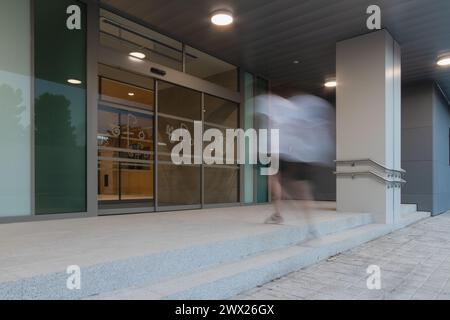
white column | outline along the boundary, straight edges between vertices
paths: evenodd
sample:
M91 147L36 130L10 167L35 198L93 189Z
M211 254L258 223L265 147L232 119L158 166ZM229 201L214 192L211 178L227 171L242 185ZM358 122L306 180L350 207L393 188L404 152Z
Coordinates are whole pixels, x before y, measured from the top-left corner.
M337 164L337 209L342 212L364 212L373 213L377 223L394 223L400 214L400 184L383 182L383 179L396 181L400 178L393 177L380 167L371 162L358 160L372 160L389 169L401 170L401 60L400 47L386 30L381 30L337 43Z

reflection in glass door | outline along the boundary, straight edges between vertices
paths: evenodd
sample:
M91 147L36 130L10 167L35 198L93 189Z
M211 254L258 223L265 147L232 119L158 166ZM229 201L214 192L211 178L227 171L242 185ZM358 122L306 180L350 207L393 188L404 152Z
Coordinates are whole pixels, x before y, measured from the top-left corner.
M125 83L103 77L100 78L100 100L98 108L98 197L100 208L152 208L154 203L154 101L153 80L148 78L140 79L135 77L125 77L135 83L132 84ZM136 83L147 86L141 87L134 84ZM102 69L108 74L106 67Z

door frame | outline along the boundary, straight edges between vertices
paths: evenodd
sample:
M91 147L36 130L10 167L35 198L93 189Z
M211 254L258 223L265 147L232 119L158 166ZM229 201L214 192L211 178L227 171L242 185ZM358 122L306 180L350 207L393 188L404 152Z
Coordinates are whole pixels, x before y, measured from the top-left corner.
M154 80L154 170L154 207L142 208L130 208L98 209L98 215L105 215L140 213L160 212L209 208L216 208L240 206L242 202L242 165L239 169L238 184L238 202L234 203L216 204L205 204L204 199L204 164L201 165L200 183L201 201L199 205L184 205L166 206L160 207L158 203L158 137L159 115L158 87L160 81L169 83L199 92L201 95L201 121L204 126L204 118L205 94L233 102L238 104L238 125L242 127L241 115L243 106L242 101L243 97L241 91L233 91L207 81L147 60L142 60L130 59L127 55L99 45L98 50L98 63L103 64L147 77ZM96 158L96 165L98 160L98 155ZM240 72L238 72L239 79L240 81ZM96 181L98 174L96 170ZM159 72L152 72L157 69ZM95 107L98 108L96 103Z

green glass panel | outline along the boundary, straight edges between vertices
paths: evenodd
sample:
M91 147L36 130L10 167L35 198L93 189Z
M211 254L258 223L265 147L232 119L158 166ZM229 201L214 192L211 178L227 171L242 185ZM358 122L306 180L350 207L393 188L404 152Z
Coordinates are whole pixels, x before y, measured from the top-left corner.
M37 0L35 7L35 137L35 204L36 214L86 212L86 6L82 2L71 0ZM69 29L66 21L72 16L67 13L68 6L76 5L80 9L81 29Z
M268 184L268 176L261 175L261 171L262 165L258 164L257 166L256 181L257 186L256 187L256 195L258 203L264 203L269 201ZM267 80L258 77L256 81L256 96L268 94L269 90L269 85ZM259 121L256 125L256 129L263 129L268 128L267 124ZM259 112L256 109L255 112Z
M245 73L244 81L245 87L245 93L244 116L244 130L250 129L254 127L254 76L249 73ZM254 203L254 166L246 161L247 162L244 166L244 203ZM249 159L249 155L250 149L248 143L246 146L246 159Z

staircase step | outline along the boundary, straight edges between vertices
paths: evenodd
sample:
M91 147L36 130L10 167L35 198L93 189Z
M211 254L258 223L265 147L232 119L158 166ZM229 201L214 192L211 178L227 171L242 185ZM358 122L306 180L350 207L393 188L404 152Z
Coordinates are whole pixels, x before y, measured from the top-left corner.
M396 222L394 226L394 230L403 228L418 222L421 220L428 218L431 216L431 212L427 212L415 211L416 212L403 213L401 216L400 220Z
M405 214L417 212L417 204L402 204L401 207L401 214Z
M15 281L0 283L0 299L80 299L137 286L143 283L148 285L160 282L172 278L230 263L238 263L249 257L279 250L296 244L305 240L308 234L307 224L296 221L288 222L281 226L256 225L255 229L267 228L267 231L259 232L249 235L243 235L232 239L192 246L140 256L82 267L82 290L67 290L66 285L67 275L65 271L40 275L28 278L22 278ZM336 214L321 216L314 224L317 233L322 236L355 228L369 224L373 221L370 214Z
M317 239L308 241L300 244L249 257L240 261L225 264L189 274L172 278L172 279L143 287L130 288L93 297L93 299L225 299L268 282L274 279L313 264L317 262L389 233L392 229L387 225L371 224L343 231Z

